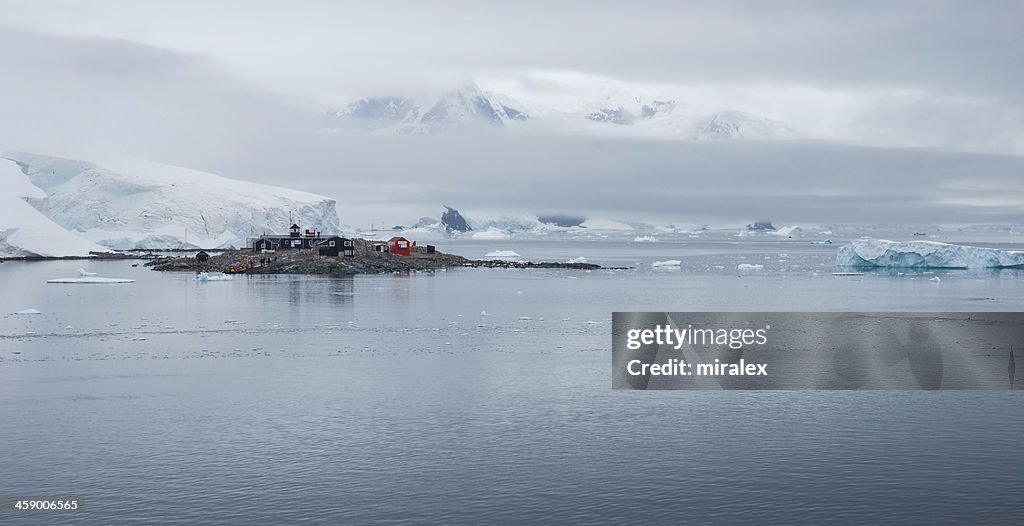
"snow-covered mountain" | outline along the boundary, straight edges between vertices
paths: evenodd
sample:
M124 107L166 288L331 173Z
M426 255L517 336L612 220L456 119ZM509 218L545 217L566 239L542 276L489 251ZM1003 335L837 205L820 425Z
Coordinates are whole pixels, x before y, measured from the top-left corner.
M693 139L698 140L726 140L735 139L766 140L784 138L793 135L793 130L783 123L766 118L753 116L742 112L732 111L722 111L702 119L695 124Z
M424 100L391 96L364 98L350 103L343 109L330 111L326 114L328 127L365 129L380 134L393 134L404 135L427 134L464 127L484 126L491 127L502 127L513 121L524 121L529 118L525 111L519 109L505 97L483 91L473 83L446 93L434 99Z
M765 117L724 108L708 108L665 97L642 96L618 91L581 94L571 107L551 106L538 101L518 99L514 101L501 93L480 90L474 83L432 99L420 99L391 96L365 98L352 102L342 109L328 111L324 117L328 129L349 129L366 130L379 135L417 135L477 127L501 129L515 123L522 123L521 129L585 134L639 136L654 138L697 141L720 140L773 140L795 137L795 131L786 124Z
M315 194L226 178L209 173L137 159L112 159L90 162L17 152L6 152L0 156L17 164L22 179L37 191L22 191L21 202L69 233L89 241L90 251L97 245L117 249L144 248L212 248L242 245L247 238L265 233L284 233L293 221L303 227L333 233L340 228L335 201ZM20 211L2 216L1 232L7 223L22 224L29 211L20 206ZM72 250L68 254L84 255L89 250Z
M401 97L386 96L384 97L364 98L350 103L346 108L339 110L329 110L326 116L326 125L331 126L341 125L358 127L370 130L374 130L397 125L404 122L415 122L421 112L415 100Z

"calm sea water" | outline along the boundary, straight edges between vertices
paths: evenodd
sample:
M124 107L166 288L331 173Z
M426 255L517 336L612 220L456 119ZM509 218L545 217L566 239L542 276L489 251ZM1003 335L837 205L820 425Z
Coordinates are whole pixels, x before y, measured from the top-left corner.
M1022 272L869 273L856 277L831 277L835 248L795 242L606 243L605 242L507 242L442 244L440 248L473 257L498 249L515 250L528 259L561 260L583 256L592 262L636 268L622 271L584 271L457 269L443 272L354 277L242 276L231 282L196 283L189 274L156 273L127 262L7 262L0 265L0 497L78 496L86 510L71 514L0 514L4 524L185 524L597 522L856 523L1020 523L1024 518L1024 412L1018 392L626 392L610 390L610 318L615 310L734 310L1015 311L1024 305ZM104 276L138 279L129 285L52 285L44 280L75 275L80 266ZM683 261L678 271L655 271L649 263L669 258ZM33 307L40 315L12 314ZM741 272L740 263L764 266Z

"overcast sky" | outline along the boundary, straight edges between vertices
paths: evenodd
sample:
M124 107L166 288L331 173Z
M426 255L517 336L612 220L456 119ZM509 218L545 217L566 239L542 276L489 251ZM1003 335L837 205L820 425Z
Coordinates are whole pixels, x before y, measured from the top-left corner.
M0 1L0 144L47 153L99 152L140 156L215 171L231 177L301 187L339 199L343 221L360 225L375 221L409 222L446 204L481 213L567 212L627 220L664 220L679 224L740 223L765 217L781 222L1022 222L1024 215L1024 5L1020 2L461 2L156 2ZM569 109L598 89L669 96L698 109L737 109L779 120L807 132L799 142L705 144L561 135L495 133L394 139L317 132L318 116L334 104L369 94L424 95L471 80L486 89Z

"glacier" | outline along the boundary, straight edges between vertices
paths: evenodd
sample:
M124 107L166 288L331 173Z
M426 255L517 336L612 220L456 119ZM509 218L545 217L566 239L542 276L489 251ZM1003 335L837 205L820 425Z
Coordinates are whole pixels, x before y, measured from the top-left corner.
M62 229L88 243L70 250L69 254L82 255L91 250L150 248L221 248L243 246L247 238L267 233L285 233L293 221L304 228L333 233L340 229L335 200L311 193L227 178L210 173L138 159L120 158L86 161L20 152L3 152L4 162L15 167L18 176L38 190L21 202ZM16 215L29 214L26 209Z
M836 261L836 267L847 267L930 268L966 269L987 268L1024 268L1024 251L1010 251L988 248L967 246L928 241L912 241L904 242L876 239L859 239L839 248Z
M15 162L0 158L0 188L4 188L0 195L0 257L47 257L88 256L90 252L107 252L106 248L67 231L30 204L29 200L45 199L46 195L44 191L31 183Z

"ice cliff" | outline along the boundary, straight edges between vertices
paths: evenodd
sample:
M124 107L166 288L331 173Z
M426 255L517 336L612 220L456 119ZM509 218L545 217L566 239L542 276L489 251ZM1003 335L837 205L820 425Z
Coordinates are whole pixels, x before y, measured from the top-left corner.
M963 269L984 268L1024 268L1024 251L1009 251L987 248L957 245L928 241L912 241L904 242L870 239L859 239L839 248L836 261L836 267L940 268L959 268Z
M45 199L45 192L32 184L13 161L0 158L0 240L0 257L38 257L85 256L94 251L103 252L107 249L65 230L31 205L27 200Z

